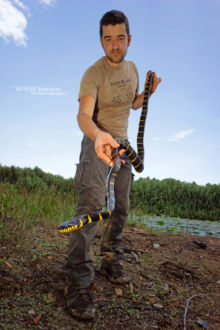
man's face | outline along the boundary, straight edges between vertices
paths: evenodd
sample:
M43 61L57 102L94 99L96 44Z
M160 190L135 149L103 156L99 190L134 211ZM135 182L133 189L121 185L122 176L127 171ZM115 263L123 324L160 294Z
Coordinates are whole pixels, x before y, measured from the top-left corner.
M101 39L100 37L100 40L101 44L105 52L107 59L111 65L117 66L118 65L123 61L125 56L127 52L127 49L130 44L131 39L131 35L128 36L126 30L125 23L121 23L121 24L102 26L102 30L103 34Z

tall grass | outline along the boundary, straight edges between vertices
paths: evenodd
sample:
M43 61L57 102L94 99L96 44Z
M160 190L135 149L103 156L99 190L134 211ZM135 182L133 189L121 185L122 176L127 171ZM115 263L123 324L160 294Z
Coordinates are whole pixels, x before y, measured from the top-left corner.
M73 185L73 179L65 179L60 176L46 173L37 167L33 169L28 168L24 168L0 166L0 241L7 240L9 237L20 238L38 223L54 227L62 221L73 218L77 199L77 194ZM178 217L197 219L220 220L220 185L212 185L200 186L195 183L187 183L172 179L159 180L146 178L137 180L133 184L133 190L131 198L131 209L136 212L140 211L145 214L163 215Z
M73 187L73 179L64 180L63 177L45 173L37 167L33 170L28 168L23 170L19 168L11 167L0 167L0 240L2 243L10 239L16 242L16 240L24 238L27 232L34 228L35 224L46 224L55 230L57 224L58 224L66 219L71 219L74 215L77 195Z
M171 216L195 219L220 220L220 184L201 186L194 183L188 183L173 179L165 179L161 181L156 179L151 179L148 178L144 179L140 179L134 182L133 185L131 201L131 208L140 210L147 214L161 215L162 214Z

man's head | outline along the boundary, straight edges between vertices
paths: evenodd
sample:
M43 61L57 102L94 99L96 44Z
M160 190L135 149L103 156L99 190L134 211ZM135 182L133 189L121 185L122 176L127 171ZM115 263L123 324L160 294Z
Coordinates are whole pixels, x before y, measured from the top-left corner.
M131 40L131 36L129 30L129 24L126 16L120 11L112 10L112 11L105 13L100 22L100 41L103 48L106 54L107 60L110 64L114 66L118 66L123 61L125 56L127 52L127 49L130 44Z
M129 23L127 18L123 12L116 10L112 10L110 11L105 13L101 19L100 22L100 36L102 39L103 31L103 26L120 24L124 23L126 28L126 31L129 38L130 32Z

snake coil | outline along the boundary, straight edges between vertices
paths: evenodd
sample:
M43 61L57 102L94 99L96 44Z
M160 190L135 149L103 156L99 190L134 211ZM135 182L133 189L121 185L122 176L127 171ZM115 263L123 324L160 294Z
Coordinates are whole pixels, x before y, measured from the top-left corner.
M108 175L106 181L106 194L107 208L104 210L86 215L81 215L76 217L72 220L66 221L57 226L57 231L61 233L68 233L79 229L89 223L94 222L100 221L104 219L108 219L115 208L115 201L114 186L116 177L121 165L120 157L117 156L113 166L111 167ZM154 73L150 73L150 74L146 83L144 93L144 98L141 115L140 117L137 138L137 154L131 146L129 142L121 138L116 137L115 139L120 146L117 151L116 148L114 154L118 154L118 150L122 149L126 150L124 152L131 162L132 165L137 172L142 172L144 168L144 147L143 143L145 126L148 110L148 102L150 94L150 88L152 80Z

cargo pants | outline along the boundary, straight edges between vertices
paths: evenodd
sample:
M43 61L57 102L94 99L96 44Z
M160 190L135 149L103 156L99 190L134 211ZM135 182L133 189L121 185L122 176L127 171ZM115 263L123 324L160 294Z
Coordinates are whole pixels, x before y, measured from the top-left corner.
M78 193L78 202L75 216L84 215L99 211L101 211L105 203L105 184L109 169L109 166L105 164L102 160L97 157L94 147L94 142L90 140L87 136L83 137L80 158L80 162L77 167L74 183ZM101 245L101 254L103 254L103 260L116 263L122 259L123 253L120 247L123 237L122 233L128 214L130 203L129 199L132 181L131 165L129 159L124 155L125 164L122 164L115 181L115 198L116 204L115 209L112 213L104 233ZM70 243L69 252L67 260L67 274L69 281L69 287L85 288L90 286L94 279L94 271L89 253L89 247L95 235L97 223L93 222L76 231L70 233Z

